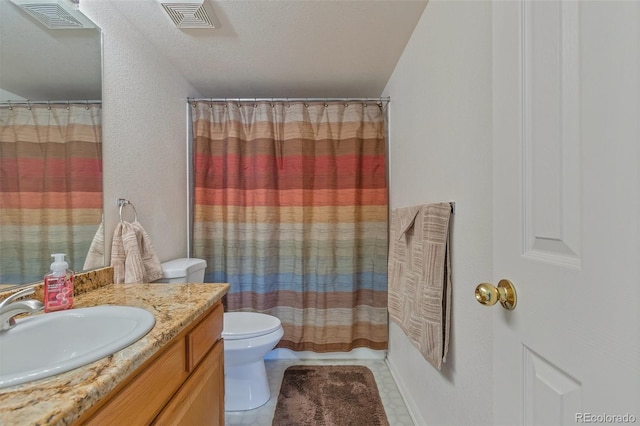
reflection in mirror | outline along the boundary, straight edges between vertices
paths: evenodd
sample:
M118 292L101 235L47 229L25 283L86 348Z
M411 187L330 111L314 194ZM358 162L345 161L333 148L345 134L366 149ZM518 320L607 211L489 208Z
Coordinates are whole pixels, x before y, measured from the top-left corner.
M101 60L101 37L99 29L77 10L77 5L70 0L0 0L0 290L17 285L41 281L44 274L48 272L52 253L66 253L71 270L79 271L104 266L104 238L102 229L102 203ZM26 2L32 10L22 9Z

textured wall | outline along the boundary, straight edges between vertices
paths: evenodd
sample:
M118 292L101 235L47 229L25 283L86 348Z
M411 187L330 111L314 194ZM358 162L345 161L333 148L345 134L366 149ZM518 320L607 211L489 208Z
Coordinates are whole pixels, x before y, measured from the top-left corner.
M455 2L430 0L384 92L391 97L390 111L390 206L394 208L430 202L456 201L456 213L453 220L452 249L453 276L451 342L448 360L440 373L424 360L398 327L392 323L389 356L389 364L419 425L492 424L492 312L474 301L475 284L492 279L491 241L492 237L491 72L491 5L487 2Z
M103 31L103 131L105 222L106 241L110 244L112 233L119 219L116 198L128 198L136 207L140 223L147 231L161 261L186 255L187 213L186 122L186 97L196 95L192 87L151 43L145 40L122 14L108 2L83 0L82 9ZM127 219L132 220L131 210L125 209Z

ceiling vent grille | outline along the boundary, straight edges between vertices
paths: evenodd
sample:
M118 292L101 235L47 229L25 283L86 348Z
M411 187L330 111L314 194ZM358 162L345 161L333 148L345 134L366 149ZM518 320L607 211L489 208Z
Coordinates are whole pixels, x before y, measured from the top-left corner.
M50 29L59 29L82 28L82 24L58 4L25 4L21 6L24 11Z
M49 29L72 29L95 28L75 7L71 2L63 0L11 0L30 16Z
M208 11L205 5L207 3L195 3L174 2L170 3L162 3L163 7L174 23L179 28L217 28L215 17L212 11Z

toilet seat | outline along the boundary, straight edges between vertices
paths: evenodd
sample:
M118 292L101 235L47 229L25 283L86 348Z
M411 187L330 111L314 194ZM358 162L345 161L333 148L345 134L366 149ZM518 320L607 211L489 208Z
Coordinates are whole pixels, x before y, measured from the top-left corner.
M223 327L222 338L228 340L235 340L246 339L260 336L271 333L281 328L281 321L276 317L266 314L251 312L228 312L224 314L224 323Z

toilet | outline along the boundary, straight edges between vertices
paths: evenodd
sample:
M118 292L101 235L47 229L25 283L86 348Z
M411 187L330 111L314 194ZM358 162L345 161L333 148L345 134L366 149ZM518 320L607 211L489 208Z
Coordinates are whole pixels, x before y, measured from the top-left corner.
M284 333L280 320L273 316L265 314L252 312L226 312L223 319L224 361L225 391L225 411L244 411L257 408L265 404L270 399L270 391L264 361L264 357L277 345ZM203 283L206 266L206 260L191 258L181 258L162 263L163 277L155 282L160 283Z
M226 312L224 316L224 323L222 335L224 342L225 405L225 411L243 411L257 408L265 404L270 399L270 392L265 365L264 358L276 345L280 340L284 333L280 320L274 316L252 312Z

